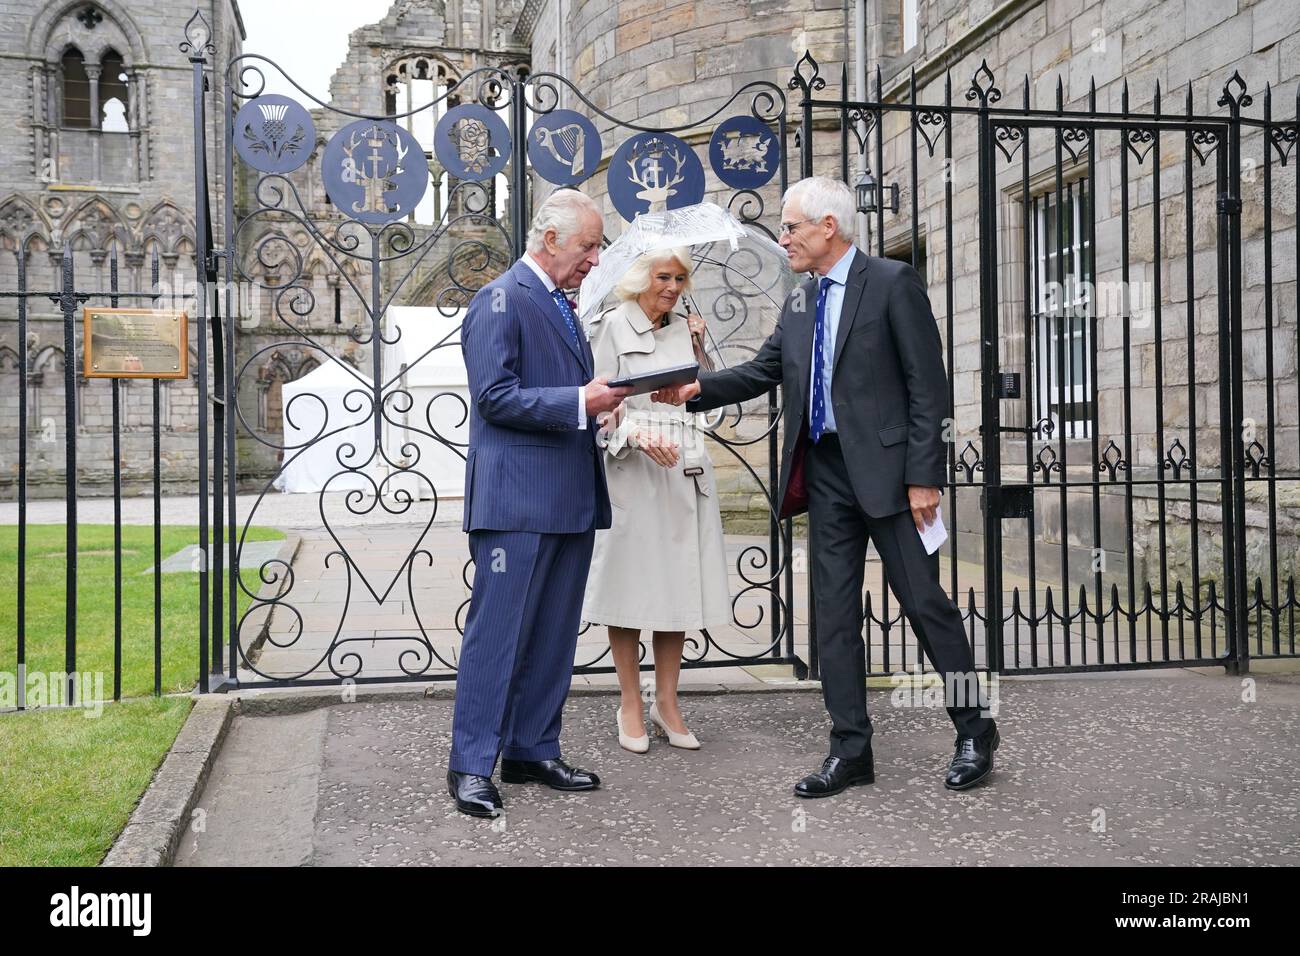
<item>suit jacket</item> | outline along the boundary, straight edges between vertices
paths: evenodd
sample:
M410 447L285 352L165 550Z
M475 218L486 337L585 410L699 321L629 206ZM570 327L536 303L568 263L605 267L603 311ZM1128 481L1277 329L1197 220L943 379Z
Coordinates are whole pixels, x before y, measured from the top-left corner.
M867 515L880 517L908 510L907 485L942 487L947 479L944 421L949 417L948 381L942 358L941 342L923 281L910 265L867 255L858 250L851 265L834 346L831 396L838 435L856 498ZM807 510L802 468L808 433L808 406L818 282L809 279L788 297L776 328L751 361L730 369L700 375L701 394L686 406L693 410L706 410L755 398L778 384L783 385L783 450L778 498L781 518Z
M479 290L470 303L460 334L470 393L469 447L467 456L463 531L487 530L574 533L610 527L611 513L602 460L596 445L596 424L589 416L585 430L579 428L578 387L591 380L593 363L590 347L581 333L577 343L545 286L527 264L519 260L507 272Z

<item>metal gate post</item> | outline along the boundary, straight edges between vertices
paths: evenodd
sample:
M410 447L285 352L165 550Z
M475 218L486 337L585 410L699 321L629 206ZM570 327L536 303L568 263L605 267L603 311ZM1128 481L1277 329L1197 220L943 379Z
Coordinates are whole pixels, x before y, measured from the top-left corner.
M1241 107L1251 105L1252 99L1240 74L1235 71L1225 86L1217 105L1227 107L1229 112L1226 180L1221 180L1217 211L1221 238L1226 235L1228 292L1227 335L1221 338L1220 348L1229 348L1229 421L1226 429L1231 441L1231 456L1222 463L1224 468L1231 467L1231 501L1223 501L1225 553L1225 567L1230 560L1232 567L1229 613L1227 670L1231 673L1246 673L1249 668L1248 599L1245 528L1245 461L1242 335L1241 186ZM1228 525L1229 508L1231 512L1231 534Z
M978 100L978 176L980 257L979 262L980 285L981 399L981 426L984 472L984 562L986 663L992 674L1003 669L1002 624L1002 548L1000 466L1000 427L997 391L998 339L995 236L996 228L996 181L989 105L1002 97L986 62L982 62L966 94L966 100ZM980 86L981 77L988 85Z
M195 328L197 341L198 433L199 474L198 481L199 515L199 691L209 693L209 583L208 418L209 394L207 380L208 349L207 280L209 241L205 225L208 221L206 138L204 95L206 54L215 53L210 26L197 10L186 27L186 41L181 44L181 52L187 53L192 67L196 252Z
M527 215L527 111L524 99L525 83L519 75L515 73L510 80L511 128L513 161L511 173L510 202L511 233L514 258L519 259L524 253L528 225L526 221Z

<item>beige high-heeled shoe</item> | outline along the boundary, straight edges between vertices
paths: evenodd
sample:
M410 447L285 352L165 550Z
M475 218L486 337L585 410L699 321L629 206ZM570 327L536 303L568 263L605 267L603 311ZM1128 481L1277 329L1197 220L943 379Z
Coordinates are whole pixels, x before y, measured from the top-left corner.
M673 731L664 723L657 709L657 703L652 703L649 712L649 718L656 728L666 736L670 745L677 748L693 750L700 749L701 745L693 733L680 734Z
M621 747L633 753L644 754L649 750L649 736L644 734L638 737L633 737L625 734L621 721L621 705L616 711L616 719L618 730L618 739Z

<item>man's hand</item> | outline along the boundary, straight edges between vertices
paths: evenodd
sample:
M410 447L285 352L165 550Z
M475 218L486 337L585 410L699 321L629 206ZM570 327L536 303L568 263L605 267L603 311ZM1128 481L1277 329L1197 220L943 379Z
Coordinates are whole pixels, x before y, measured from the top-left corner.
M628 387L618 388L610 388L607 384L609 380L609 376L598 376L586 385L584 389L587 416L595 416L605 412L612 412L623 399L632 393L632 389Z
M631 442L656 463L667 468L674 467L678 459L677 444L668 440L661 430L656 428L638 428L631 438Z
M698 381L694 381L684 385L670 386L656 390L651 395L652 401L677 406L682 405L700 394L701 389Z
M908 495L911 514L919 533L933 523L936 517L936 510L940 500L940 492L938 488L922 486L908 486Z

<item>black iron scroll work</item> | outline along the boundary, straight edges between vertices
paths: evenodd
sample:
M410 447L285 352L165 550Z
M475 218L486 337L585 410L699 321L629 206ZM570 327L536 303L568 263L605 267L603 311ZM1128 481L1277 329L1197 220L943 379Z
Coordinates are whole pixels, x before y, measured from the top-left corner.
M803 175L811 174L814 109L838 115L842 177L849 178L849 151L867 158L878 184L902 181L910 199L911 221L895 222L900 238L910 230L914 266L922 224L938 230L943 259L934 310L946 324L949 371L979 372L980 394L956 415L979 418L979 437L950 443L948 494L950 593L962 608L977 664L983 630L986 668L1006 673L1217 664L1240 673L1252 655L1295 656L1296 585L1279 546L1279 481L1300 481L1279 459L1295 448L1278 428L1285 377L1275 365L1275 337L1296 334L1273 318L1272 175L1292 159L1298 123L1272 116L1271 90L1265 88L1262 120L1241 115L1253 100L1238 73L1226 78L1217 116L1194 113L1190 88L1168 110L1156 83L1149 113L1131 112L1124 82L1118 111L1098 110L1095 85L1082 109L1065 110L1064 84L1058 79L1054 108L1031 108L1028 76L1015 105L1005 101L992 70L982 61L968 84L964 105L953 104L952 77L941 78L942 103L920 103L913 74L909 93L886 101L878 71L872 101L815 95L826 86L811 55L804 55L790 84L801 91ZM1218 328L1201 327L1196 294L1176 304L1162 295L1163 268L1152 269L1149 317L1154 343L1181 337L1186 354L1159 345L1151 352L1150 397L1136 391L1147 373L1133 361L1141 341L1130 302L1042 304L1039 283L1066 284L1066 255L1047 260L1038 248L1081 249L1075 275L1095 278L1099 207L1117 206L1116 272L1125 291L1132 281L1132 186L1149 187L1149 261L1163 267L1171 212L1162 206L1171 148L1181 155L1182 209L1214 208L1213 259L1187 255L1172 281L1216 290ZM953 200L953 128L975 125L979 225L979 367L955 365L955 292ZM1243 331L1243 168L1263 173L1263 333L1252 340L1266 370L1246 380L1247 330ZM957 521L958 494L982 493L983 610L973 587L958 590L958 544L976 521ZM869 673L891 673L889 632L908 623L889 612L887 582L881 581L878 616L867 601L864 620ZM1139 579L1136 503L1143 495L1155 508L1145 583ZM1003 561L1022 541L1027 548L1027 586L1003 587ZM1120 188L1094 202L1100 163L1116 163ZM1206 234L1205 217L1185 214L1180 232L1184 250ZM900 119L894 166L884 164L885 113ZM1106 377L1099 372L1099 322L1116 331ZM1078 211L1077 238L1071 217L1057 214L1049 237L1035 228L1047 206ZM885 202L874 203L875 255L885 255ZM1121 534L1103 535L1103 501L1122 510ZM920 180L918 159L943 159L943 179ZM1251 544L1266 506L1267 561ZM1092 548L1092 565L1080 573L1071 540ZM873 626L884 631L882 669L873 665ZM1172 538L1177 509L1184 512L1190 545ZM1070 335L1082 341L1079 365L1065 354ZM1037 186L1031 155L1051 155ZM1055 523L1056 546L1039 541L1041 526ZM1055 506L1056 518L1036 519L1033 503ZM1057 567L1041 569L1036 552L1049 547ZM1002 539L1003 520L1024 521L1013 538ZM1022 309L1024 326L1015 328L1003 305ZM1202 522L1223 523L1208 547ZM1003 354L1002 341L1019 336L1022 348ZM1147 410L1154 413L1146 433L1134 425ZM1024 373L1021 392L1002 364ZM927 187L925 216L918 211L918 186ZM1117 412L1109 420L1100 413L1104 397ZM902 670L914 650L902 641ZM1096 557L1115 556L1111 572ZM1208 410L1196 412L1215 384Z
M414 227L405 221L429 182L425 156L396 122L460 96L491 108L509 106L516 88L504 70L480 67L447 88L441 97L408 112L379 118L338 109L316 99L267 57L246 54L231 61L225 76L227 182L232 181L235 151L261 159L250 207L237 222L231 189L226 192L230 250L252 246L248 255L226 255L226 282L245 284L270 298L288 340L257 348L230 377L230 395L266 354L291 345L337 367L357 382L343 398L344 420L330 422L331 408L321 395L303 391L284 408L291 423L315 403L322 417L317 432L304 440L275 440L259 434L236 401L226 437L233 463L235 417L246 436L284 454L277 476L313 447L361 424L369 433L364 441L351 436L334 450L337 467L318 494L320 520L335 544L324 565L344 571L342 606L329 645L287 674L267 674L248 653L267 614L288 615L294 625L288 634L265 633L265 642L278 648L291 648L302 638L304 621L292 566L277 557L263 562L253 575L240 559L246 539L275 480L268 480L242 520L235 513L233 482L229 500L231 526L241 520L238 544L231 556L238 586L250 604L236 620L234 591L231 595L230 668L236 678L236 664L268 682L310 684L454 676L454 664L433 645L416 600L415 570L435 562L424 541L436 517L439 501L434 483L422 470L420 436L436 441L439 452L465 459L465 442L438 432L433 412L435 402L457 402L460 414L452 428L463 428L469 414L463 398L451 391L435 394L420 411L405 383L410 367L444 348L459 349L457 328L401 369L384 368L382 347L399 342L402 329L384 330L383 318L417 271L439 243L462 225L488 226L490 238L458 237L435 275L446 283L435 304L445 317L464 307L477 289L508 264L513 243L505 227L492 216L490 183L462 180L449 190L447 205L436 225ZM323 169L327 190L342 218L317 218L290 175L297 166L282 148L298 136L282 97L265 97L267 109L243 114L252 124L236 124L237 107L259 106L267 65L279 71L312 104L348 119L325 149L326 157L340 153L349 176ZM308 255L289 236L290 226L310 238L309 252L320 251L363 308L364 320L347 331L356 346L369 346L369 381L301 324L317 307L304 266ZM357 483L341 497L350 516L410 525L413 539L396 571L368 569L363 549L349 548L329 519L341 491ZM357 586L382 606L404 590L411 603L413 635L348 636L343 630ZM364 675L366 649L396 646L398 674ZM289 264L289 277L273 286L259 280L259 271ZM433 502L427 518L417 516L425 493ZM386 427L402 432L400 445L384 433ZM308 136L302 162L316 145Z
M744 546L735 560L740 586L732 596L733 626L742 633L757 634L766 620L768 633L744 650L729 646L706 629L687 635L682 664L687 667L723 667L757 663L791 664L797 677L806 677L806 664L795 654L793 619L788 597L793 593L790 521L780 521L775 496L779 467L777 437L779 407L775 390L768 397L761 411L746 412L739 404L709 415L708 443L736 462L767 506L768 541ZM772 329L785 297L777 275L765 272L752 248L718 248L726 243L716 243L695 252L694 279L707 290L692 299L708 325L708 351L717 369L746 360L756 354L755 330L766 336ZM746 115L773 131L779 151L779 182L782 193L787 185L787 154L786 97L778 85L764 81L748 82L712 112L694 122L674 127L651 127L624 121L599 108L565 77L544 71L530 76L520 84L521 105L540 118L559 108L561 85L590 113L629 135L647 132L681 135L705 127L747 101ZM767 210L759 189L730 188L723 203L736 218L774 240L774 232L763 221ZM577 662L577 673L612 673L606 644L589 659ZM762 478L744 450L765 445L767 449L767 479ZM743 421L757 414L766 415L758 432L748 435L738 432ZM766 595L768 607L746 599ZM647 645L643 641L638 652L644 662ZM468 602L458 612L458 625ZM719 433L731 429L731 438Z
M405 113L381 117L351 113L315 99L271 59L250 53L232 60L224 76L226 182L234 182L236 142L240 135L259 141L249 207L237 217L232 190L226 189L226 289L243 284L269 297L286 340L258 348L235 369L231 349L226 352L226 393L235 412L226 418L224 455L236 463L236 419L244 436L282 453L281 472L313 447L363 423L368 439L346 441L335 452L337 467L318 496L320 519L335 545L324 561L345 574L340 615L328 644L286 673L268 674L248 652L260 641L279 649L297 646L304 632L303 598L295 594L295 569L277 557L249 569L241 561L245 542L275 479L266 482L246 514L237 515L234 477L226 488L230 526L229 677L257 675L256 683L309 684L455 678L455 665L432 642L416 598L415 569L432 567L434 558L424 541L438 511L434 483L421 469L420 435L464 462L465 442L438 432L432 411L434 401L457 402L461 414L453 428L464 428L469 409L455 392L438 393L419 411L401 371L383 368L383 348L401 337L382 326L387 310L442 239L450 239L437 306L446 317L467 305L476 290L505 268L521 250L526 227L526 108L542 114L553 108L558 77L545 73L524 81L498 68L478 68L449 86L438 99ZM280 72L310 105L347 118L348 146L365 154L355 167L367 178L385 171L364 165L391 155L374 146L402 120L453 98L510 113L509 221L495 219L490 182L457 181L437 224L415 227L401 221L409 210L365 216L348 206L342 218L315 218L308 200L293 180L294 118L306 115L287 97L262 100L267 65ZM790 582L789 522L782 533L771 497L775 483L777 403L769 398L765 426L758 436L715 440L749 474L768 503L770 522L768 546L750 545L737 560L742 586L733 607L749 593L768 592L770 611L758 606L754 621L736 619L737 628L754 630L767 618L770 634L752 654L729 649L707 633L688 642L686 667L732 666L745 662L791 663L799 673L803 665L794 654L792 615L782 596L781 576ZM293 441L260 435L235 399L244 378L268 353L289 345L333 364L357 381L344 398L345 421L331 422L331 408L321 395L300 392L284 409L289 422L315 404L323 420L310 437ZM317 306L304 266L309 253L323 255L363 308L364 321L348 333L357 346L369 346L369 382L303 325ZM760 308L774 318L781 302L773 289L762 287L743 251L716 261L726 289L707 305L713 327L713 355L718 365L757 349L734 340L749 316ZM413 538L396 572L374 573L331 525L326 494L346 480L363 486L342 496L350 516L411 525ZM398 636L348 636L343 629L358 585L380 605L404 589L411 604L412 632ZM750 113L774 127L785 142L784 94L772 83L750 83L701 123L709 122L740 97L751 96ZM762 229L763 199L756 191L737 190L728 202L737 217ZM395 647L398 673L366 674L366 648ZM769 480L765 483L740 450L767 441ZM414 483L432 498L428 519L415 519L421 500L407 489ZM611 672L603 653L575 668L584 672ZM260 280L260 272L288 265L288 277L273 285ZM459 345L457 329L415 360ZM486 228L490 239L454 235L462 224ZM411 436L399 449L383 438L386 426ZM646 129L611 118L573 90L591 112L627 129ZM288 634L264 627L270 614L291 624ZM385 194L383 189L361 205L373 213ZM455 612L455 628L461 633L467 601ZM294 244L290 231L308 236L306 251ZM232 337L235 321L228 303L224 321ZM237 617L237 587L249 603ZM719 416L742 421L739 407Z

